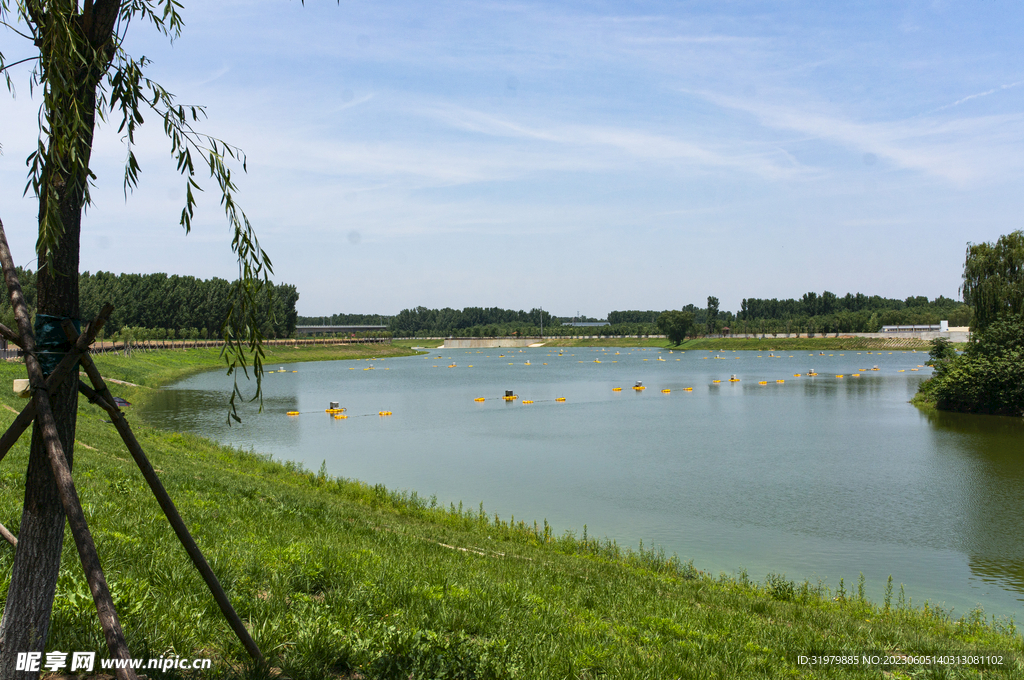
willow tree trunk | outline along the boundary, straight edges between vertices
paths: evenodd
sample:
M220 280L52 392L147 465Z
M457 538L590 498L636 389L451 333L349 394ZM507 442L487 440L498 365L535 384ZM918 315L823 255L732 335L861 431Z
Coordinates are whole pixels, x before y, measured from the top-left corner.
M33 430L22 517L7 599L0 628L0 680L31 678L38 674L15 671L19 652L44 652L63 546L65 515L38 425ZM108 67L113 53L112 32L120 4L119 0L95 0L69 19L87 50L80 50L83 60L60 63L47 52L47 32L56 25L51 13L69 10L50 7L50 15L33 15L40 33L40 61L44 82L53 81L76 84L62 100L46 102L53 108L44 110L50 133L48 147L76 155L88 167L95 121L97 87ZM49 200L56 200L63 231L49 257L39 254L37 288L37 313L75 319L79 317L79 262L80 232L87 177L84 173L71 174L67 169L78 165L59 153L51 154L42 172L42 187L54 187L54 194L40 188L39 219L42 224ZM70 470L72 464L78 399L78 370L74 370L51 393L50 400L55 422ZM55 121L74 115L81 124L75 128L75 138L54 144L53 131L61 125Z

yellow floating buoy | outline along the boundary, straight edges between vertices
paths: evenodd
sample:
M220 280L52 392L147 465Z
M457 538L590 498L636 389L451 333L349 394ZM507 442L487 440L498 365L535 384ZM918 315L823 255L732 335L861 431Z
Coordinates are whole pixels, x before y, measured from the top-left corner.
M524 404L532 404L534 403L533 400L525 400L520 403Z
M721 383L721 380L713 380L712 383L715 384Z
M686 387L682 389L685 391L690 392L694 391L692 387Z
M768 384L767 381L759 381L758 384L761 385L766 385Z
M475 398L474 401L477 402L484 402L485 400L485 398L481 397L479 398Z
M775 383L782 384L786 381L783 379L777 379Z
M341 413L347 410L344 408L330 408L325 410L325 414L326 413L330 414Z
M392 415L392 412L388 411L381 411L377 414L380 416L388 416Z
M336 419L346 419L349 417L346 415L342 414L338 414L333 417Z
M852 374L852 377L860 377L860 374L858 373L854 373L856 374Z
M289 416L296 416L300 415L300 412L296 411L291 411L287 412L288 417Z
M661 392L667 394L668 394L672 391L669 389L662 389Z
M621 392L623 388L619 387L613 387L612 390L614 392Z
M840 374L838 374L837 373L836 378L844 378L844 375Z
M563 397L556 397L555 401L558 402L565 402L567 398Z

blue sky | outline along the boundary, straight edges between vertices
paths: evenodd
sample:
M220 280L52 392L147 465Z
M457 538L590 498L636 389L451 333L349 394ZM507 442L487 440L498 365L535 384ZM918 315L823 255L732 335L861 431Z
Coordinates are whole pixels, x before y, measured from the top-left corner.
M1024 166L1024 6L1009 2L730 2L532 3L527 2L349 3L250 0L184 4L184 35L172 46L142 23L133 26L127 49L154 61L150 74L185 102L205 105L210 116L201 129L243 147L249 172L239 177L240 199L275 263L275 278L299 287L299 314L396 313L406 307L500 306L602 317L613 309L668 309L718 296L724 308L735 310L743 297L798 297L806 291L957 297L965 246L1021 228ZM155 117L139 141L141 187L125 202L120 180L125 151L113 125L100 129L93 154L98 186L83 225L81 269L234 277L227 225L209 189L190 236L176 226L184 193ZM35 204L23 196L25 157L35 142L36 108L22 71L15 73L17 98L0 98L0 213L19 264L33 266ZM2 33L3 51L9 60L30 54L16 36Z

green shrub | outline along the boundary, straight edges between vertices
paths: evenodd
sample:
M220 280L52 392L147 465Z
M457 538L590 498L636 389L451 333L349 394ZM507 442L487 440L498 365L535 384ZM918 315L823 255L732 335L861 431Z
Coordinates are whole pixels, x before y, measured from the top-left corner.
M978 334L963 355L952 359L934 357L937 350L944 355L944 350L934 347L932 351L937 373L932 379L923 383L920 389L921 394L934 402L939 410L1003 415L1024 416L1024 315L1007 315L994 322Z

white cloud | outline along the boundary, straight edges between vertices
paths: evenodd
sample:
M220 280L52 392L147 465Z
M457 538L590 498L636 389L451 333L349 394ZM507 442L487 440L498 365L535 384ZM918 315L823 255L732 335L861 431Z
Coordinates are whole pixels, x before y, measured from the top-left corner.
M905 120L860 122L835 113L822 111L825 107L813 104L801 106L776 104L702 91L699 96L724 108L746 112L754 116L766 127L794 131L811 138L836 143L858 153L873 153L892 162L897 168L911 170L940 178L958 186L972 185L1008 173L1019 174L1021 170L1021 147L1024 142L1024 113L979 116L953 119L919 118Z

